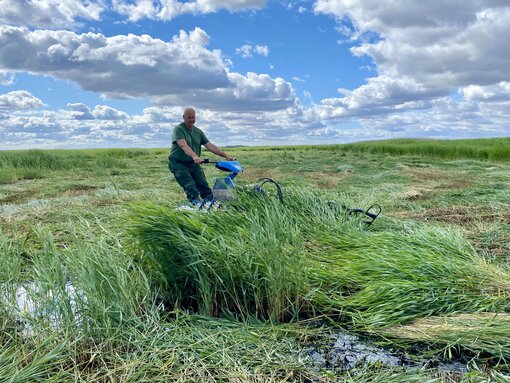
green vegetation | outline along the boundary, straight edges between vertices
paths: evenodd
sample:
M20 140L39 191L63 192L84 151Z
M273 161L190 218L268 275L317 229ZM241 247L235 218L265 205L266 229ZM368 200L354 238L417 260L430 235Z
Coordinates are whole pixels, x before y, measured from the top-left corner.
M359 143L347 145L343 146L343 150L348 150L357 152L376 153L401 156L402 155L418 155L426 157L453 159L457 159L464 158L477 160L506 161L510 160L510 138L493 138L495 139L462 140L443 141L433 140L426 140L406 139Z
M0 382L67 381L99 381L338 382L509 382L510 281L509 208L510 165L506 153L507 139L448 141L399 140L317 147L239 148L232 149L246 171L240 176L236 202L219 212L189 214L174 209L184 196L166 168L167 149L66 150L0 152ZM377 363L364 365L348 371L317 365L309 355L317 344L326 347L338 327L370 337L372 341L410 355L414 360L463 357L471 361L466 374L427 369L404 369ZM271 196L255 195L249 185L265 175L280 181L284 189L284 205ZM366 208L375 202L383 206L383 214L368 228L361 217L347 214L342 205ZM205 167L210 180L224 174L212 167Z
M13 183L19 180L51 177L56 172L82 171L86 172L92 170L96 173L109 173L113 175L118 174L120 170L126 168L126 160L148 155L151 151L140 149L107 149L103 150L57 150L49 151L39 150L17 151L8 151L0 152L0 168L2 171L0 178L0 184Z
M281 151L285 152L294 151L300 152L309 151L349 152L375 154L385 154L395 156L402 156L407 155L431 158L456 159L465 159L499 161L506 161L510 159L510 138L493 138L489 139L440 140L424 139L397 139L361 142L341 145L303 146L259 147L258 150L273 151ZM252 151L252 148L238 148L239 151L244 150Z

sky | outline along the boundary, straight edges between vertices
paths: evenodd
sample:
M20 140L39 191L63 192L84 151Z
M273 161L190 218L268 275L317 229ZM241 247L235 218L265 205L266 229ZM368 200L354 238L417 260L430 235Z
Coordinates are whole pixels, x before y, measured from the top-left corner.
M197 113L197 124L217 146L330 144L397 138L459 139L510 136L510 0L103 0L0 0L0 149L101 148L118 148L170 147L173 127L182 122L183 108L194 107Z

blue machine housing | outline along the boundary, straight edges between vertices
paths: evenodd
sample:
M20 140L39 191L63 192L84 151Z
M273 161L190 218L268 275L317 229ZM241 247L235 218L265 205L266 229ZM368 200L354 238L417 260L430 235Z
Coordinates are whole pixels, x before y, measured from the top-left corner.
M216 168L217 168L223 171L229 172L233 173L228 176L232 179L236 176L237 176L238 173L243 171L243 169L240 164L236 161L220 161L216 163Z

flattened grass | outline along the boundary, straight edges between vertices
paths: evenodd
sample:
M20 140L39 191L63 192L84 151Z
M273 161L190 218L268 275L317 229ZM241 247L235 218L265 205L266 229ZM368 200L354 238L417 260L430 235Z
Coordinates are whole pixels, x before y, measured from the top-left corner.
M141 204L133 206L129 234L139 240L138 247L147 268L160 271L159 277L166 282L166 298L178 307L210 315L232 314L245 318L252 316L285 320L322 314L362 331L381 334L387 327L408 323L414 319L463 312L510 312L510 271L503 266L492 264L480 257L460 233L450 228L419 224L397 225L383 218L378 221L373 230L368 230L361 221L347 215L321 199L320 192L288 189L284 205L274 199L263 199L241 193L235 205L229 209L211 214L185 214L170 207ZM493 349L483 350L490 353Z
M386 330L386 335L397 338L402 338L417 342L422 341L443 347L451 354L451 349L456 349L460 347L471 351L473 355L485 356L492 355L497 364L508 365L510 358L510 340L508 333L510 326L510 314L503 313L480 312L482 313L460 313L442 317L430 317L417 319L405 325L398 325Z

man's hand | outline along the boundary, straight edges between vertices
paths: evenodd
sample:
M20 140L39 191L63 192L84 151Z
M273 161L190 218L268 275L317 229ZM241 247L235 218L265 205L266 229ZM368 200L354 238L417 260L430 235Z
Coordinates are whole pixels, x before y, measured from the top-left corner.
M200 164L204 161L199 157L197 156L198 157L194 157L193 160L195 164Z
M227 161L234 161L237 159L231 156L227 155L226 155L225 158Z

